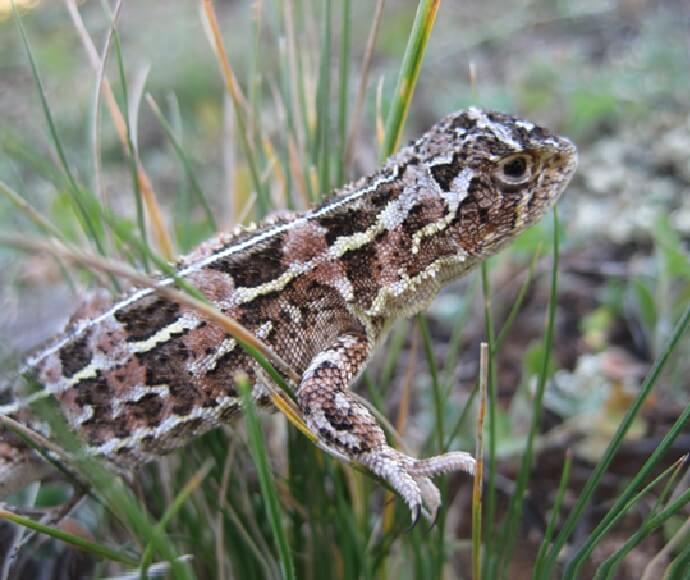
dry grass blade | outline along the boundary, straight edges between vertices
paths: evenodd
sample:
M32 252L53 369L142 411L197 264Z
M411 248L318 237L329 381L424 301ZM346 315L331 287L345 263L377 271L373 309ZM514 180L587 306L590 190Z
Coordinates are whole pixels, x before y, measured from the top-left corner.
M7 428L18 434L30 442L34 446L48 452L53 454L62 461L67 461L68 457L63 449L39 433L31 429L25 425L13 419L7 415L0 414L0 426Z
M204 17L203 22L210 33L212 44L219 64L221 69L227 92L231 97L235 106L240 109L241 114L246 116L248 107L247 102L239 86L229 61L220 30L212 0L202 0L202 8Z
M663 577L664 569L672 559L673 555L678 553L682 546L690 540L690 517L678 529L667 543L654 557L647 565L640 580L652 580Z
M112 40L116 29L116 25L122 5L122 0L118 0L111 15L111 19L101 53L101 56L97 56L96 85L94 100L93 113L94 117L91 122L91 136L92 154L94 166L94 191L97 197L105 204L106 200L101 184L101 171L100 138L101 129L100 114L101 109L100 104L100 99L104 83L106 66ZM122 134L118 132L122 143L125 153L129 153L129 139L127 133L126 123L122 119Z
M157 246L164 257L169 260L173 260L176 254L172 240L165 223L161 209L149 178L141 163L136 151L130 151L127 126L118 105L108 79L103 77L100 86L113 123L125 155L132 155L135 159L140 190L145 204ZM95 71L99 71L101 67L101 61L94 43L81 17L75 0L65 0L68 11L91 66Z
M109 560L131 566L137 566L137 560L122 552L114 550L100 544L83 539L79 536L67 533L57 528L52 527L3 509L0 509L0 520L6 520L50 536L70 544L88 552Z
M481 580L482 504L483 466L483 431L486 414L489 367L489 348L487 343L482 342L480 346L479 406L476 425L476 447L475 451L476 471L473 485L472 502L472 579Z
M376 91L375 108L375 129L376 141L380 149L383 149L385 137L385 128L382 111L382 100L384 77L381 76L378 82Z
M294 120L295 132L296 138L295 143L297 147L298 155L299 160L305 159L305 140L306 142L305 129L306 126L302 117L302 113L299 103L299 96L298 92L299 80L298 72L294 22L293 17L294 8L292 4L292 0L285 0L283 3L283 15L287 41L287 54L290 77L290 88L291 92L290 97L290 103ZM299 172L303 173L300 166Z
M265 187L261 177L257 161L257 152L254 146L254 142L249 133L246 120L250 113L246 99L242 93L230 64L220 30L212 0L202 0L202 21L217 59L224 81L226 89L232 100L235 111L235 116L237 123L237 131L249 169L254 187L256 192L257 210L259 217L265 216L270 211L270 201ZM260 143L262 138L260 129L257 128L256 132Z
M378 0L375 11L366 46L362 63L362 67L350 129L348 136L344 159L344 164L346 168L350 165L354 151L354 147L358 137L368 82L368 78L375 44L380 26L385 0Z
M64 235L57 227L26 201L16 192L5 183L0 180L0 193L3 195L22 212L26 214L29 219L37 226L51 236L57 239L64 241Z

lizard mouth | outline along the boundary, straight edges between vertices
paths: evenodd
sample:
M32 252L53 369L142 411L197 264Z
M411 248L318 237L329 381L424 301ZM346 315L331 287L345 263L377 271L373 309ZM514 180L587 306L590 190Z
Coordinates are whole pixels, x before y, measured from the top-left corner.
M560 184L556 197L559 197L563 192L572 178L578 166L578 153L576 145L570 140L564 137L560 137L551 145L556 145L555 150L543 160L544 167L547 173L559 176L558 180Z
M556 157L564 176L563 183L568 183L577 169L578 161L578 153L576 145L569 139L562 137L559 140L559 150L553 155Z

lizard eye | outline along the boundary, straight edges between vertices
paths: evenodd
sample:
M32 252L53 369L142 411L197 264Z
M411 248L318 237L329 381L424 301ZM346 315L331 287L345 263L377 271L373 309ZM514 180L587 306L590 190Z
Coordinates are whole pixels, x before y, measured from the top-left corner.
M527 154L514 154L504 158L498 163L496 172L495 174L499 181L507 185L519 185L531 179L534 172L534 161L533 157Z

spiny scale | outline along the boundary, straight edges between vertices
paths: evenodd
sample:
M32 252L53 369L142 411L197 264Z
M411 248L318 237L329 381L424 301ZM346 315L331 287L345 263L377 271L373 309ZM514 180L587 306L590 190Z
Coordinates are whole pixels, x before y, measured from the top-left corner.
M326 203L306 213L283 214L255 228L232 235L220 234L181 260L178 272L203 292L221 310L261 338L303 378L295 393L306 423L317 434L320 447L342 459L358 463L387 481L401 496L416 517L420 510L432 519L441 499L430 478L453 469L474 470L474 459L461 451L419 461L388 446L380 426L349 390L393 322L425 308L443 284L465 273L541 217L563 191L576 168L576 149L571 142L533 124L503 114L471 108L444 118L423 136L391 157L380 171L336 192ZM193 437L228 421L240 406L234 380L237 370L245 371L253 385L256 399L265 402L267 375L236 344L233 338L192 311L169 301L149 289L139 289L113 303L104 292L97 293L74 314L64 334L27 364L43 389L37 393L17 393L0 411L40 431L47 429L28 410L30 401L54 396L71 427L81 436L88 449L122 470L182 446ZM0 432L0 495L10 493L27 481L45 476L51 469L7 432Z

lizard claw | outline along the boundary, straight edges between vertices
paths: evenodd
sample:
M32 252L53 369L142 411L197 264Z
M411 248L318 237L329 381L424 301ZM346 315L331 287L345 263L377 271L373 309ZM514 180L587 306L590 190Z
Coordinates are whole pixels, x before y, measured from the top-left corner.
M438 509L434 515L433 513L433 518L428 518L430 523L427 531L432 531L438 520L439 513Z
M441 495L439 490L429 478L424 476L420 477L418 475L415 479L420 489L424 506L424 514L425 518L432 526L436 520L441 503Z
M420 504L415 504L417 505L410 506L411 515L412 519L412 522L410 526L406 531L407 533L411 533L417 525L419 521L423 509L420 509Z

